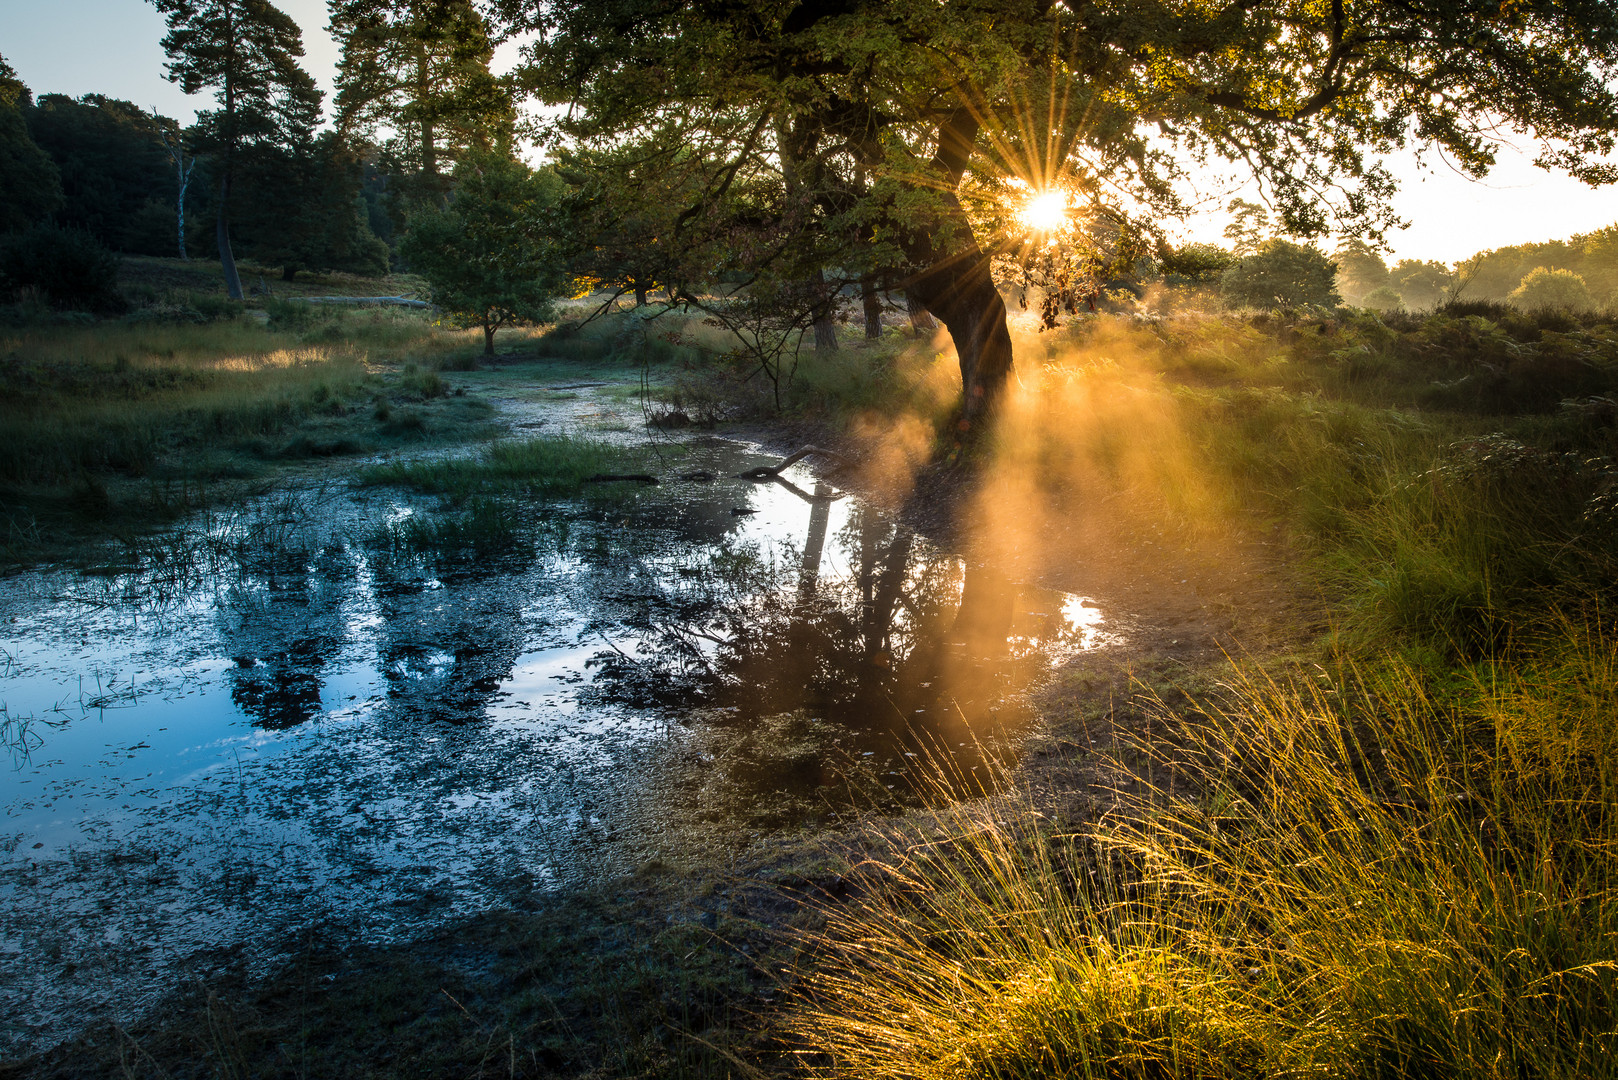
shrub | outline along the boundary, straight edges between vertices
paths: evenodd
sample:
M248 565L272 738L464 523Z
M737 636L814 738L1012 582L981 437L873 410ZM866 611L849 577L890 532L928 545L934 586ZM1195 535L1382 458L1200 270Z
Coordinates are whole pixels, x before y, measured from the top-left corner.
M1380 286L1367 293L1361 300L1361 306L1379 311L1401 310L1405 307L1403 298L1398 291L1389 286Z
M1596 306L1584 279L1579 275L1566 269L1551 269L1540 265L1526 275L1509 297L1512 302L1525 310L1589 311Z
M116 288L119 259L85 231L43 224L0 240L0 291L11 293L30 288L38 290L53 307L102 313L117 313L127 309L127 304Z
M1260 308L1296 307L1308 305L1333 306L1341 302L1335 286L1336 266L1315 247L1294 244L1274 238L1260 246L1257 251L1226 271L1221 280L1221 291L1230 303Z

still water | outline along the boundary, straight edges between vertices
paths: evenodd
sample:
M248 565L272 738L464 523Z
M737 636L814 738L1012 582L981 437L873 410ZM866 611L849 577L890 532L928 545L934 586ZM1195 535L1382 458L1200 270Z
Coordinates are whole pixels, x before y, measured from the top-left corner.
M128 1017L166 990L225 965L284 956L312 933L371 942L403 939L475 912L527 904L537 892L634 868L683 822L715 822L739 835L816 825L842 814L975 790L1015 756L1025 691L1058 657L1105 641L1101 612L1082 598L1019 586L958 558L799 466L770 483L733 478L769 457L747 445L717 440L696 444L679 468L719 478L589 495L565 504L479 503L448 507L398 494L315 488L195 525L99 574L35 573L0 581L0 1052L49 1044L88 1019Z

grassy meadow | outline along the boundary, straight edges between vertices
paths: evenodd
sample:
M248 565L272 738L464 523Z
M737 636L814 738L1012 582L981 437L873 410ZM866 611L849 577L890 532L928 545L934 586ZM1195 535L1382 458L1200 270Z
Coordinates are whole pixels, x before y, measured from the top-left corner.
M402 953L341 976L342 1001L386 1000L411 1031L410 1053L448 1075L964 1077L1599 1077L1618 1073L1618 393L1618 320L1473 303L1422 315L1337 311L1105 313L1043 335L1014 319L1019 368L995 429L959 448L952 423L959 378L947 340L896 329L825 356L802 353L777 416L770 387L702 320L644 311L502 335L500 345L582 378L605 374L641 398L652 426L740 422L842 441L864 460L864 484L899 498L930 475L954 488L970 552L1018 566L1060 534L1115 545L1127 559L1213 567L1258 535L1326 615L1284 652L1187 665L1138 664L1114 690L1050 697L1048 737L1085 789L1052 794L1015 776L1004 794L927 817L882 822L821 860L838 873L779 872L749 918L708 931L660 912L760 885L663 878L631 941L612 916L573 925L565 909L501 923L499 951L523 972L476 988L476 1038ZM25 322L0 329L0 556L13 563L72 554L74 543L148 527L334 457L493 438L478 336L445 330L408 311L315 309L274 296L220 311L152 272L142 316L109 323ZM496 440L475 453L373 464L356 478L449 497L460 515L387 527L375 540L402 549L473 546L515 535L504 497L569 493L593 472L638 472L635 454L574 440ZM309 1012L276 1005L286 979L236 1010L254 1025L222 1051L215 1005L128 1045L231 1075L295 1073L263 1057L273 1040L329 1041L346 1067L381 1074L391 1034ZM126 1075L160 1075L118 1042ZM544 982L563 955L589 972Z

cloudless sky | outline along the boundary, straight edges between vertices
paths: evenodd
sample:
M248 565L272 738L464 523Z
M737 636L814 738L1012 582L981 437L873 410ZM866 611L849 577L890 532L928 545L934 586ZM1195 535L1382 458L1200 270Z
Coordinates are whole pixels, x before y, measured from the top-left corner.
M1559 174L1549 174L1532 167L1532 141L1518 140L1523 152L1503 148L1497 169L1483 182L1469 181L1429 154L1426 170L1417 167L1413 152L1388 163L1402 183L1395 207L1411 226L1388 238L1396 256L1453 262L1481 250L1515 243L1562 238L1618 222L1618 187L1593 189ZM212 107L210 95L187 96L163 77L165 58L159 42L165 31L164 19L143 0L0 0L0 52L34 93L100 94L125 99L189 123L197 109ZM338 50L325 30L327 14L324 0L280 0L279 5L303 27L307 69L330 96ZM1223 221L1211 215L1190 225L1185 235L1217 241ZM509 66L516 58L509 46L497 54L497 67Z

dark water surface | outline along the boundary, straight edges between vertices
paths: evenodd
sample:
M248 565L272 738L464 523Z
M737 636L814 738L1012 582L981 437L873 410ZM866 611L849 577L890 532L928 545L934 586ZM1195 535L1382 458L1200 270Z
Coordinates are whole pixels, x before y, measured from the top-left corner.
M1078 597L1017 586L944 551L798 467L778 483L682 482L557 505L479 504L446 507L396 494L310 488L183 531L101 574L31 573L0 582L0 855L0 1049L13 1053L66 1036L88 1020L128 1017L164 991L224 964L284 955L311 926L370 942L402 939L475 912L525 904L536 892L634 867L680 816L758 829L812 824L846 807L940 796L916 777L940 757L963 789L1015 752L1023 689L1061 655L1102 641L1100 613ZM728 476L768 459L752 448L713 440L678 466Z

